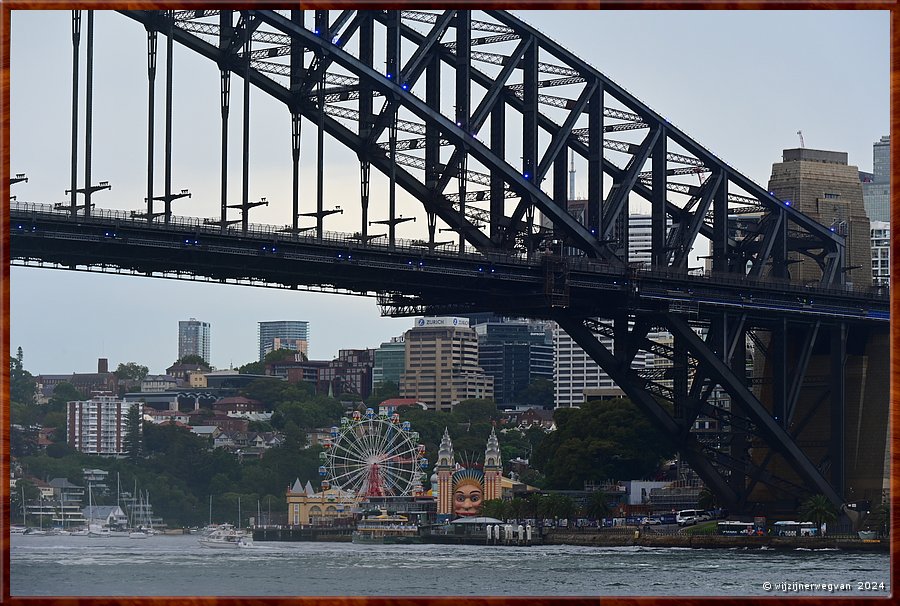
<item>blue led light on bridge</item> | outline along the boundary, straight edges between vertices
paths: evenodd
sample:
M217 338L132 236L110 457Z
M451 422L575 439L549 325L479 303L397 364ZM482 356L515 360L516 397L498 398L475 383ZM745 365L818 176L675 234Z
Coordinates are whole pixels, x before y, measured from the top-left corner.
M423 267L424 265L424 261L419 261L418 265L420 266L418 267Z
M387 72L386 76L388 79L392 79L392 74L388 73Z
M408 90L409 88L408 84L403 83L402 88L404 90Z
M531 178L530 177L530 173L526 172L524 174L524 178L527 179Z

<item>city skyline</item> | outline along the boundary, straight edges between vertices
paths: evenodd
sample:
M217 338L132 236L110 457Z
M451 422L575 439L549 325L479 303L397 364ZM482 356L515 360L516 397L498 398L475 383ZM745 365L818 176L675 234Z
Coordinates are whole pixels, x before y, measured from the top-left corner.
M765 183L782 150L800 146L796 132L801 129L809 148L848 152L850 165L871 169L872 143L888 132L888 15L887 11L661 12L594 12L579 14L523 11L517 14L609 76L756 183ZM221 369L255 360L257 322L302 317L316 334L309 351L311 359L331 359L342 348L373 348L408 329L410 318L381 318L373 299L312 293L13 267L11 271L11 351L23 347L26 369L38 374L90 370L98 357L109 357L111 367L133 360L158 373L174 361L176 322L192 316L209 322L214 333L210 362ZM20 201L59 202L69 182L68 153L71 51L70 12L13 12L11 20L11 173L26 172L30 181L11 188ZM146 145L139 140L127 149L118 137L145 132L146 61L143 28L121 16L96 13L94 179L109 179L115 188L96 197L97 207L137 208L145 194L146 174ZM176 114L173 188L190 187L194 198L176 204L178 214L205 216L218 194L217 154L185 144L185 133L204 133L207 145L217 146L218 71L176 45L176 92L187 71L202 89L196 106ZM290 122L283 108L263 114L276 105L254 90L251 165L251 200L266 196L283 207L288 199ZM125 103L136 106L133 129L107 84L115 76L119 91L135 88ZM680 57L680 69L657 70L661 56ZM583 194L587 170L577 162L576 195ZM304 157L313 157L313 141L314 135L304 136ZM634 47L635 36L642 41L639 51L624 55L616 50ZM69 311L71 293L77 293L79 311ZM240 94L234 94L232 112L240 114ZM855 86L834 86L836 74ZM332 173L328 184L337 190L340 178ZM358 168L345 165L354 180ZM158 76L157 92L163 94L164 84ZM384 192L373 184L375 200ZM261 208L260 222L271 222ZM33 144L53 139L55 146ZM243 86L235 76L232 87ZM593 35L601 27L607 35Z

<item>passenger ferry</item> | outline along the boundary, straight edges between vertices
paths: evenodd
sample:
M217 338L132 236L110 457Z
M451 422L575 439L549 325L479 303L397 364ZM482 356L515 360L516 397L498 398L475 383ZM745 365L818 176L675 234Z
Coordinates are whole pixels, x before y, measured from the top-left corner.
M360 544L384 544L415 543L420 542L418 525L409 522L406 517L399 515L390 515L382 510L381 514L365 516L357 524L357 528L352 535L352 542Z

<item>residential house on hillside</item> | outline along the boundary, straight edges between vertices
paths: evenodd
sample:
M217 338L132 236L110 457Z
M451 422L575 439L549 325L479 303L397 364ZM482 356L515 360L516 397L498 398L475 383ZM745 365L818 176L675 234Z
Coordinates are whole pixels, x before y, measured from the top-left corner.
M141 382L140 391L144 393L159 393L168 391L177 388L178 384L175 377L170 375L147 375Z
M511 427L517 427L524 430L537 426L545 430L551 430L555 429L555 423L553 419L553 411L540 408L531 408L524 411L511 411L503 414L507 425Z
M117 505L95 505L82 508L82 517L90 523L119 527L123 527L127 525L128 519L124 511Z
M182 364L176 363L166 369L166 374L175 378L179 385L189 384L190 380L189 375L192 373L205 373L210 371L209 366L202 364Z
M217 437L223 432L218 426L212 425L202 425L200 426L191 426L190 431L196 435L208 439L211 446L216 437Z
M261 402L241 396L231 396L222 398L215 402L212 408L217 413L232 417L256 421L267 421L272 418L273 411L266 411L264 406Z
M179 422L182 424L188 424L190 419L190 414L174 410L163 410L159 411L148 407L144 412L145 419L149 419L153 424L162 424L168 422Z
M212 417L208 417L202 421L208 425L213 425L218 427L224 432L246 432L248 429L249 423L248 419L238 418L218 414Z
M307 438L307 443L303 448L309 448L315 446L320 446L324 444L326 440L331 440L331 432L330 428L318 428L307 432L306 436Z

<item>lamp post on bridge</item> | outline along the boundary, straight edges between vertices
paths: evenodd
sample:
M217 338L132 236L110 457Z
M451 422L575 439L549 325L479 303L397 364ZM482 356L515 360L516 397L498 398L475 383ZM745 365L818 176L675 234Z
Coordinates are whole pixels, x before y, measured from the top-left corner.
M336 205L334 209L328 210L324 209L306 213L301 213L297 216L302 216L315 217L317 220L317 224L315 228L317 232L316 236L318 241L322 241L324 229L323 221L325 217L334 214L343 214L341 207ZM303 229L298 228L298 232Z
M157 196L153 197L153 200L158 200L164 202L164 211L161 213L152 213L152 204L149 206L151 214L155 216L164 215L166 223L169 223L172 214L171 209L171 203L175 200L186 197L190 198L191 194L187 189L182 189L178 194L168 193L161 196Z
M235 208L241 210L242 233L245 234L248 232L249 222L249 210L258 206L266 206L269 204L266 198L262 197L258 202L242 202L241 204L227 205L227 208ZM235 223L238 221L232 221Z
M84 188L78 188L73 192L76 194L85 194L85 203L81 205L66 203L58 203L54 205L54 208L59 209L67 208L73 210L75 212L80 209L86 209L86 213L89 214L88 207L93 208L94 204L90 201L90 197L94 192L102 190L110 190L111 186L108 181L100 181L99 184ZM72 191L70 190L65 190L65 194L72 194ZM76 196L72 195L73 201Z

